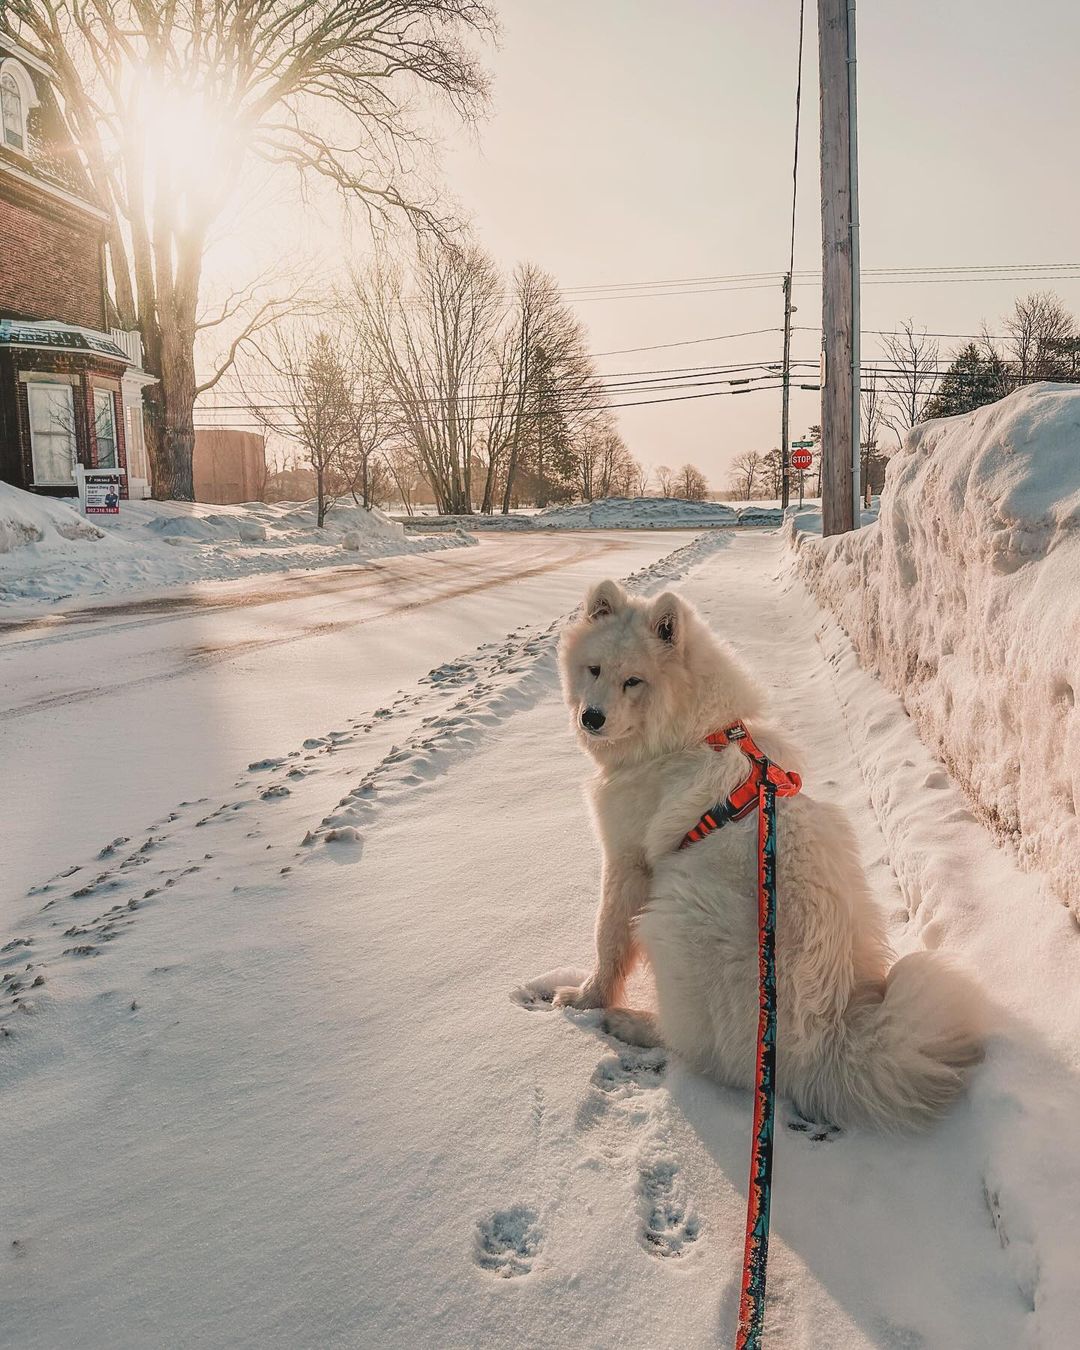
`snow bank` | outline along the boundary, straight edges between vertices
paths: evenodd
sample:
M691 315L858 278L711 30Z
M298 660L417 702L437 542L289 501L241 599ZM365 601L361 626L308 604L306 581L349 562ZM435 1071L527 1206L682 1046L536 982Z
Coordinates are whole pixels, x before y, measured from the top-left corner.
M327 567L361 559L465 545L474 542L459 529L423 538L408 537L402 525L377 510L367 511L354 504L336 506L329 514L324 529L317 529L314 503L253 503L237 506L147 501L123 502L118 517L101 516L94 525L79 516L72 500L43 498L0 483L0 602L50 603L61 599L163 589L190 582L233 579L265 572Z
M4 482L0 482L0 554L9 554L20 548L45 541L52 542L55 536L66 540L79 539L101 539L103 533L93 525L74 513L64 503L24 492Z
M1080 710L1076 707L1080 680L1080 387L1041 383L968 415L929 422L915 428L889 466L878 525L820 542L792 530L798 568L817 597L838 616L866 665L898 692L926 739L960 780L985 822L1016 845L1023 865L1045 871L1052 889L1080 920Z
M588 502L552 506L531 514L411 517L407 522L412 530L437 528L452 524L476 530L548 530L702 528L748 525L778 526L782 520L782 511L757 503L734 506L714 501L694 502L662 497L624 498L615 497Z

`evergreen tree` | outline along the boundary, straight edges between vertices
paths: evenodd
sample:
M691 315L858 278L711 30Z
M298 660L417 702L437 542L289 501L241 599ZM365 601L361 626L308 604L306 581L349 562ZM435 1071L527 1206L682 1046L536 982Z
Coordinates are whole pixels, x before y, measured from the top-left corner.
M1008 375L1004 363L996 352L983 352L973 342L956 351L938 389L926 405L924 419L958 415L995 401L1001 397L1002 389L1008 387Z

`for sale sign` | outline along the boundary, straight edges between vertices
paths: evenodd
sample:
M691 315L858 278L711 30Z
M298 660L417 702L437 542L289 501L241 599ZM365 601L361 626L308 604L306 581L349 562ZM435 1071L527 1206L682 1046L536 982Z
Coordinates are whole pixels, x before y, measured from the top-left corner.
M119 514L121 483L119 474L104 475L99 473L87 473L85 480L85 488L84 511L86 515L97 514Z

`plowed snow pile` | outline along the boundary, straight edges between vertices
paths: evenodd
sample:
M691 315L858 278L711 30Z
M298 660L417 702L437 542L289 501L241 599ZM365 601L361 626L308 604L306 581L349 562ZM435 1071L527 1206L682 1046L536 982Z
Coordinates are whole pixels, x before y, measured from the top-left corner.
M6 555L28 545L78 539L97 540L103 537L101 531L78 515L62 502L24 492L4 482L0 482L0 555Z
M1080 387L1041 382L970 414L916 426L890 463L878 524L824 541L793 533L798 568L817 597L837 615L866 664L901 696L927 742L945 759L986 821L1016 844L1023 865L1045 871L1054 890L1080 920L1080 710L1076 705L1080 682Z

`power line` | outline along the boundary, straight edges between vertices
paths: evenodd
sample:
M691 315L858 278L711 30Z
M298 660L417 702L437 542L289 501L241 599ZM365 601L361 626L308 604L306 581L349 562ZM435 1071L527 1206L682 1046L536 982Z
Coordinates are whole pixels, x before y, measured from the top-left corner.
M580 295L587 292L611 292L625 290L650 290L664 287L707 286L746 282L771 282L779 279L783 273L777 269L754 272L610 283L600 283L561 288L564 295ZM1055 262L1051 263L1028 263L965 265L945 266L883 267L862 269L862 276L917 276L941 274L962 274L1072 271L1080 267L1080 262ZM793 272L793 277L801 281L819 276L819 269L801 269Z
M780 388L779 383L765 386L760 385L734 389L716 389L702 393L688 394L611 404L606 403L585 408L575 408L574 412L598 412L623 408L646 406L657 404L727 396L737 396L748 393L771 391ZM210 412L241 411L249 415L244 425L265 429L264 425L253 413L252 405L216 405L198 409L200 417ZM257 405L271 411L287 410L287 405ZM462 421L483 420L469 418ZM211 428L215 423L204 423Z
M707 342L731 340L748 336L777 333L783 330L777 327L769 328L717 335L703 338L690 339L597 353L593 353L594 357L598 359L603 357L666 349L688 345L693 345Z
M1080 280L1080 264L1076 270L1067 272L982 275L975 274L918 276L895 275L877 276L864 272L862 285L921 285L999 283L1041 281ZM708 286L674 290L644 290L633 292L568 297L574 303L606 301L638 300L765 290L771 290L776 285L775 281L749 284ZM804 288L822 285L820 276L811 275L805 279L793 279L793 286ZM778 272L772 275L778 280L783 274Z
M603 373L596 376L600 385L617 384L626 379L645 377L672 378L696 373L703 374L719 374L773 366L778 364L773 360L750 360L722 365L715 363L699 366L674 367ZM224 376L217 387L236 387L242 391L247 388L280 387L287 378L279 375L269 374L251 377ZM475 396L477 391L493 391L492 396L497 398L503 392L499 386L487 384L474 386L471 396Z

